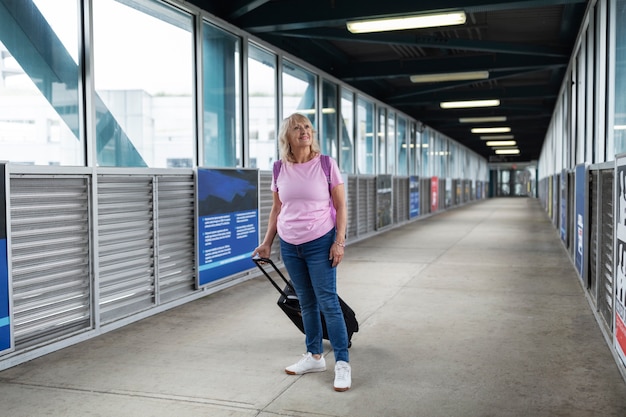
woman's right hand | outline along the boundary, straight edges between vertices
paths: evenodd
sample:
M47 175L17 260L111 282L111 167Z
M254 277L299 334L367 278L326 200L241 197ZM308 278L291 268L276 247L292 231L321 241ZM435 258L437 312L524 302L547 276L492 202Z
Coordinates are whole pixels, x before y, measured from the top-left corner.
M262 244L256 248L255 249L252 254L253 258L257 257L264 258L269 258L271 254L271 245L266 244Z

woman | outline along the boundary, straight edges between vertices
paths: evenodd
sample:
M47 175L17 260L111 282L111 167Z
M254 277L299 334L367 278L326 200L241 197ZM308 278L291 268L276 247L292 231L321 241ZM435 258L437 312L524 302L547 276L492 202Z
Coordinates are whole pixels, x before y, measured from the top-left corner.
M344 256L347 217L343 180L336 162L331 159L330 186L321 164L320 148L310 121L306 116L296 113L283 120L279 132L279 146L282 163L280 173L272 182L273 200L267 232L261 245L255 249L252 256L269 257L274 236L279 235L281 255L299 299L302 313L307 352L301 360L285 369L285 373L295 375L326 370L322 344L323 336L320 309L324 316L335 359L335 372L334 387L335 391L347 391L351 385L351 368L349 362L347 330L336 289L336 268ZM329 188L335 213L331 207Z

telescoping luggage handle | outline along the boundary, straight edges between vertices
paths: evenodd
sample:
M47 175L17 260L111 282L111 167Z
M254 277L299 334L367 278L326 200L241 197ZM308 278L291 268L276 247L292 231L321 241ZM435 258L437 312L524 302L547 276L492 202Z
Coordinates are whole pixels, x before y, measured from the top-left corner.
M291 298L272 278L262 265L265 264L270 264L273 268L287 285L295 293L293 286L281 272L276 266L272 260L268 258L254 257L252 259L258 267L272 284L279 292L282 295L286 298Z

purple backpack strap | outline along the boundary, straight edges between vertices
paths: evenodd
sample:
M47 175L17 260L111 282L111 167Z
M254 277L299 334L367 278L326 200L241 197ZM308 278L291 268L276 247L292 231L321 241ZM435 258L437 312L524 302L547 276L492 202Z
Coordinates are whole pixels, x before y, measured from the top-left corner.
M331 189L331 174L330 157L327 155L322 154L321 157L321 165L324 172L326 176L329 187L329 193Z
M328 189L330 197L330 201L331 213L332 218L336 225L336 210L335 210L332 198L331 177L331 161L329 156L322 154L321 157L321 162L322 168L326 176L328 184Z
M282 161L280 159L276 161L275 160L273 167L273 178L274 184L277 188L277 179L281 169L282 165Z
M321 157L321 165L326 177L328 184L330 194L331 190L331 167L330 156L322 154ZM277 179L281 169L282 165L282 160L278 159L280 160L275 161L273 167L273 177L274 185L277 186Z

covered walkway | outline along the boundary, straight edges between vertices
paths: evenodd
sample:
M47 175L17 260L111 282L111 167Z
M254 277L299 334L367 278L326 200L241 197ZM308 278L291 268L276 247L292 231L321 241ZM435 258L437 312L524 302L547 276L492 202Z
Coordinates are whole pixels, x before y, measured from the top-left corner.
M353 371L353 388L343 394L333 391L332 353L327 345L328 372L298 376L287 376L282 369L303 354L303 337L276 305L277 294L263 276L112 332L0 372L0 416L38 416L194 416L419 417L626 416L626 386L583 291L578 275L537 199L488 199L445 212L348 246L339 271L339 294L355 309L362 328L354 335L351 356Z

